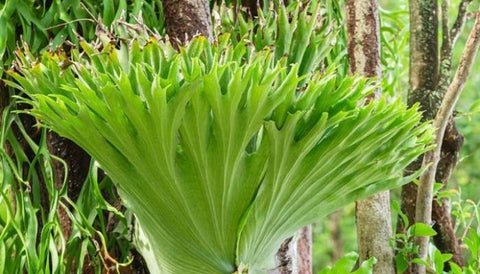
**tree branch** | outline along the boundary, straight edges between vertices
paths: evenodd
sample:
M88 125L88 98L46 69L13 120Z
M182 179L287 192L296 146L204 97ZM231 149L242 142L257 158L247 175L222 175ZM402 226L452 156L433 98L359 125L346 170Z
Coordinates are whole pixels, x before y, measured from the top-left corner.
M451 42L452 48L453 48L463 28L466 18L468 5L473 1L471 0L462 0L459 6L459 10L457 16L457 17L452 28L450 32Z
M450 81L451 68L452 60L453 49L460 35L464 25L468 17L467 9L472 0L462 0L459 6L457 17L451 30L449 30L449 24L448 13L450 4L450 0L443 0L442 3L441 10L442 42L440 58L440 67L438 89L442 97L448 88Z
M465 83L471 70L474 60L480 44L480 10L476 15L476 20L468 39L457 70L456 74L445 95L439 110L435 118L433 125L437 129L435 139L436 148L432 151L427 152L424 157L423 163L423 167L428 167L425 173L421 176L417 194L416 217L416 221L431 225L431 218L433 194L433 187L435 180L435 175L438 163L440 159L441 147L444 134L449 118L452 115L453 109L463 89ZM415 241L419 248L419 252L418 257L424 260L426 259L428 246L428 237L416 237ZM418 266L418 273L425 273L425 266Z
M449 8L450 0L443 0L441 7L441 16L442 38L442 42L440 58L440 65L439 80L437 88L442 97L444 95L448 87L450 78L451 71L452 57L452 51L453 47L452 43L451 34L449 30L449 25L448 12Z
M450 2L450 0L443 0L441 6L441 17L442 37L442 60L444 55L444 50L450 49L450 52L452 47L451 42L451 34L449 30L449 23L448 14Z

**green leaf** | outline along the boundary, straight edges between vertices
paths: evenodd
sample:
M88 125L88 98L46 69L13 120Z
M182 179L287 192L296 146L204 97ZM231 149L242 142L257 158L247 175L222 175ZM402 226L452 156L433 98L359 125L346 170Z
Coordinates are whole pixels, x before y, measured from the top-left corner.
M463 273L461 267L457 265L457 264L453 262L449 262L450 268L452 273L455 274L459 274Z
M476 101L470 106L469 111L470 112L480 112L480 101Z
M433 263L434 263L436 273L443 273L444 264L443 255L437 248L434 253ZM449 255L451 255L450 253Z
M115 1L103 0L103 11L102 15L103 15L102 19L104 23L108 26L112 23L113 20L115 15L114 2Z
M6 252L5 242L3 241L1 242L0 243L0 271L1 273L5 273L6 262L7 260L7 256L9 256Z
M436 235L437 233L432 227L423 223L415 223L408 229L409 233L409 235L415 236L419 236L430 237Z
M441 254L441 257L443 258L441 258L443 262L446 262L450 260L453 256L452 254L448 253L443 253L445 254Z
M393 211L399 215L403 223L404 228L405 227L409 227L409 223L408 216L404 213L402 212L400 204L397 201L393 200L391 202L392 209L395 210Z
M330 272L331 273L351 273L351 272L357 261L359 257L357 253L353 252L349 252L338 260L332 268Z
M373 267L377 260L375 257L372 257L367 260L363 262L357 270L351 273L358 274L369 274L373 273Z
M419 258L416 258L412 260L413 263L425 266L428 266L428 262L424 260Z
M409 262L406 259L403 254L400 253L395 256L395 261L397 273L402 273L407 270L409 266Z

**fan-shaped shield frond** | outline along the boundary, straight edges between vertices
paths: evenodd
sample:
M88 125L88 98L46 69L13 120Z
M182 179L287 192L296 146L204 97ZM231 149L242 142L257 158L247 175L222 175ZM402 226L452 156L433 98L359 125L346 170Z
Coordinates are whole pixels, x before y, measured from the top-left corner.
M276 61L275 52L265 50L253 54L246 60L235 48L218 42L214 46L200 36L180 52L166 51L163 43L152 41L143 46L137 43L118 49L109 44L100 52L82 41L83 53L73 52L71 61L64 56L47 53L35 64L22 63L20 73L11 73L31 99L25 100L34 107L29 111L47 126L76 142L92 155L117 185L123 200L136 216L148 245L142 247L145 254L151 254L148 267L169 273L232 273L241 265L246 267L253 273L264 272L273 266L271 260L280 243L298 229L355 200L403 184L401 172L411 161L424 152L432 136L428 124L418 125L420 117L416 107L409 109L399 101L389 102L385 99L363 105L364 98L373 90L366 80L353 77L339 78L332 67L308 79L300 91L299 84L305 78L298 76L299 65L287 69L285 58Z

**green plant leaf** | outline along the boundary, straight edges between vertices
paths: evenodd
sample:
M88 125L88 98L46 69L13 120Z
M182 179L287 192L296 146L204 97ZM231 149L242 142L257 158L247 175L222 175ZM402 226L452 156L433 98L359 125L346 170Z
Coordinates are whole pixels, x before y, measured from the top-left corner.
M397 273L402 273L407 270L409 266L409 262L408 262L403 254L400 253L395 256L395 262Z
M430 226L423 223L415 223L408 229L409 235L414 236L423 236L428 237L433 236L437 234L435 230Z
M369 274L373 273L373 267L377 260L375 257L372 257L367 260L363 261L359 268L355 271L351 273L358 274Z
M359 257L357 253L353 252L349 252L340 258L331 269L328 273L351 273L351 272L355 265Z
M413 263L425 266L428 266L429 265L428 262L419 258L414 258L412 261Z
M461 267L457 265L457 264L453 262L449 262L450 268L453 274L459 274L463 273Z

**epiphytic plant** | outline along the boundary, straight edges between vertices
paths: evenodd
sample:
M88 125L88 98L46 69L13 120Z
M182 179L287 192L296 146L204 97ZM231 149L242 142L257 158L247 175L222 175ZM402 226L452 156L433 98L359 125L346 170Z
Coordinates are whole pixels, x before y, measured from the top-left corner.
M200 36L177 54L166 44L153 40L144 45L134 42L129 46L123 45L118 49L109 43L100 51L82 41L82 54L75 50L70 57L46 52L38 63L20 53L17 73L11 73L31 99L25 101L33 106L29 112L52 129L76 142L92 155L115 182L126 205L136 215L144 242L141 247L151 269L171 273L229 273L248 269L252 273L262 272L272 268L273 255L282 241L301 227L352 201L409 181L401 178L401 171L414 159L425 151L431 137L428 125L418 125L420 116L416 108L408 109L400 101L388 102L384 99L362 106L362 102L373 89L365 80L352 77L338 78L333 67L310 77L307 85L298 93L297 87L304 76L298 76L298 64L287 71L285 58L275 62L274 53L268 50L257 52L245 59L241 48L229 46L229 36L221 36L214 46Z

